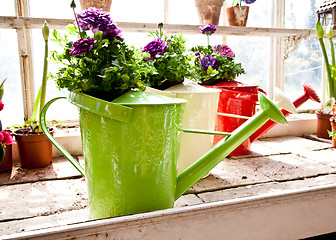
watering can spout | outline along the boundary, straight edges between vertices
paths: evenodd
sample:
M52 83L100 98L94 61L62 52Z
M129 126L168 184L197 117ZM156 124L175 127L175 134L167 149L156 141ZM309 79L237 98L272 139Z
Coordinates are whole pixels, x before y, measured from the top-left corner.
M229 137L223 139L216 144L213 148L197 161L183 172L177 177L177 184L176 188L175 199L177 199L192 186L212 169L226 157L243 142L257 130L261 126L270 119L278 123L287 124L287 121L281 111L276 107L274 103L267 98L262 92L258 94L259 101L262 111L256 114L243 124L234 131L232 133Z

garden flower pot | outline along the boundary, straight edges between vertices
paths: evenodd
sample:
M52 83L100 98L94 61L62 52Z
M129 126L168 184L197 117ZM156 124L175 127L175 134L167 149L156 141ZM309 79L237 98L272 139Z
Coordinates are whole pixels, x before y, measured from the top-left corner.
M4 156L0 165L0 172L6 172L11 170L12 168L12 145L6 145L5 149L6 151Z
M186 100L175 98L171 98L147 92L135 92L131 91L110 102L105 101L83 94L70 92L69 101L79 107L82 143L85 162L85 171L77 162L49 133L46 125L45 116L47 110L52 103L60 98L53 99L44 106L40 119L43 131L49 139L87 179L87 183L89 196L90 212L92 218L103 218L151 211L173 207L175 201L194 184L205 175L264 123L270 118L276 122L287 123L286 119L275 105L262 94L259 95L259 100L262 110L251 118L232 133L229 138L221 141L197 161L179 175L177 173L177 160L180 142L178 130L182 125L183 106Z
M221 9L223 5L224 0L195 0L195 5L198 11L198 14L200 19L200 23L203 25L210 24L214 25L218 25L221 11Z
M242 6L242 11L238 5L235 6L226 8L227 18L229 26L246 26L248 17L249 10L249 6Z
M17 143L20 161L22 167L27 168L39 168L49 166L52 162L52 145L44 133L30 134L21 133L19 128L19 130L15 131L14 134ZM53 134L54 130L50 129L51 133Z
M213 89L202 87L196 84L180 84L165 90L176 94L176 98L181 98L188 101L185 105L182 127L183 128L214 131L220 89ZM178 162L178 174L182 173L186 169L206 153L212 148L213 136L209 135L200 134L182 133L181 138L181 144Z
M331 119L332 115L326 114L321 113L320 111L316 111L317 121L317 129L316 136L320 138L328 139L332 139L331 138L328 133L328 131L331 131L330 117Z
M81 9L84 10L89 8L90 7L94 7L98 9L102 8L104 12L109 12L111 7L112 1L113 0L78 0L80 1Z

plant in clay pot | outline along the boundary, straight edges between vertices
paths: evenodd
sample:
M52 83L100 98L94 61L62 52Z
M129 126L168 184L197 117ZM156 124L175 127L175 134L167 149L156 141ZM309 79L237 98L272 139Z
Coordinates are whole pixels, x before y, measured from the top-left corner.
M145 55L143 62L145 69L151 69L151 71L141 73L146 84L146 85L156 89L163 90L175 85L183 82L185 78L191 77L190 55L186 51L185 40L181 34L168 36L164 35L162 31L163 25L162 23L158 24L159 31L151 32L149 33L154 39L143 47L142 51Z
M211 25L205 25L200 27L201 33L207 36L207 46L197 46L192 48L191 50L194 54L192 68L192 79L198 82L202 85L213 85L220 82L225 80L230 81L234 80L238 76L244 73L244 69L242 68L241 63L235 63L234 59L235 55L231 48L226 45L217 45L211 46L209 40L210 35L212 35L216 30L215 26Z
M42 33L45 43L44 61L43 74L41 86L35 101L33 113L31 120L26 121L24 128L17 129L14 133L14 135L18 145L18 149L20 161L22 166L28 168L35 168L44 167L50 165L52 161L52 145L45 136L42 131L41 126L38 121L43 107L45 105L46 91L47 80L48 58L48 51L49 29L47 22L45 22L42 28ZM52 127L49 131L53 131Z
M318 38L321 48L326 68L328 82L327 83L327 87L326 91L329 98L328 102L324 105L328 107L327 112L322 109L322 111L316 111L317 117L317 136L324 138L330 138L328 133L331 129L329 120L331 116L331 109L335 101L336 93L336 67L335 54L333 42L332 38L333 36L333 32L330 24L324 31L323 27L319 21L317 21L316 26L316 34ZM329 40L331 60L331 63L330 63L326 49L323 39L325 36ZM319 126L325 126L321 130Z
M1 120L0 121L0 172L3 172L11 170L12 166L12 146L10 146L14 143L11 136L11 132L6 130L3 130ZM3 86L3 85L6 80L6 79L1 83L0 88L0 111L2 111L4 107L4 104L1 99L2 99L4 91Z
M242 6L242 2L246 3L247 4L251 4L255 2L257 0L233 0L232 7L228 7L226 10L227 14L227 18L229 26L246 26L248 17L249 10L249 6Z

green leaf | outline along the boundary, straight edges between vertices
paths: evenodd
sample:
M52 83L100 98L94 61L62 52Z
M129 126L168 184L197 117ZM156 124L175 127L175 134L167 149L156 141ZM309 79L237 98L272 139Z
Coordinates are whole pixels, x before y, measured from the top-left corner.
M324 36L324 30L319 20L318 20L316 24L316 34L319 39L323 38Z

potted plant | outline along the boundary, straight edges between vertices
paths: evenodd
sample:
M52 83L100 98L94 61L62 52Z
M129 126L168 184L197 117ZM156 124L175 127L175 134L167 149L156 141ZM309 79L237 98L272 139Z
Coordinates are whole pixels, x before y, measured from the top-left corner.
M52 145L45 136L42 131L41 126L38 120L45 102L46 92L47 79L48 59L48 50L49 28L47 22L45 22L42 28L42 33L45 43L44 61L43 74L41 86L36 98L34 106L33 115L31 120L26 121L24 128L17 129L14 133L15 138L18 145L18 149L21 166L27 168L38 168L47 166L51 164L52 160ZM50 129L52 133L55 130Z
M113 0L79 0L82 10L87 9L91 7L94 7L98 9L103 9L103 11L108 12L109 12L111 7L112 1Z
M244 69L242 68L241 63L235 63L234 59L235 55L231 48L226 45L219 45L211 46L209 37L216 31L216 27L210 24L200 27L201 33L207 36L207 46L197 46L190 49L194 53L192 65L192 79L202 85L213 85L220 82L225 81L223 80L230 81L236 79L239 75L244 73Z
M246 26L248 17L249 10L249 6L242 6L242 2L246 3L247 4L251 4L255 2L257 0L233 0L232 5L232 7L228 7L226 8L227 18L229 26Z
M144 68L152 71L142 72L143 77L142 78L146 85L159 90L163 90L183 82L185 78L191 77L190 55L186 52L185 40L182 34L168 36L164 35L162 29L164 24L160 23L158 26L159 30L154 32L150 32L150 34L154 39L143 47L142 51L145 55L143 59Z
M330 122L329 120L331 116L331 109L333 104L332 99L334 100L336 97L336 65L334 47L332 38L333 36L333 32L330 24L325 31L318 19L316 26L316 34L318 38L321 48L326 68L328 82L327 83L327 87L326 91L329 98L328 102L326 104L330 111L326 112L320 110L316 111L317 117L317 136L323 138L331 138L328 134L328 130L331 130ZM324 37L328 38L330 47L331 63L329 61L325 45L323 39ZM322 126L326 126L322 128Z
M14 143L11 136L11 131L3 130L1 120L0 121L0 172L5 172L11 170L12 166L12 146L10 146ZM0 84L0 111L2 111L4 107L4 105L1 99L2 99L4 93L4 89L3 86L6 79Z

